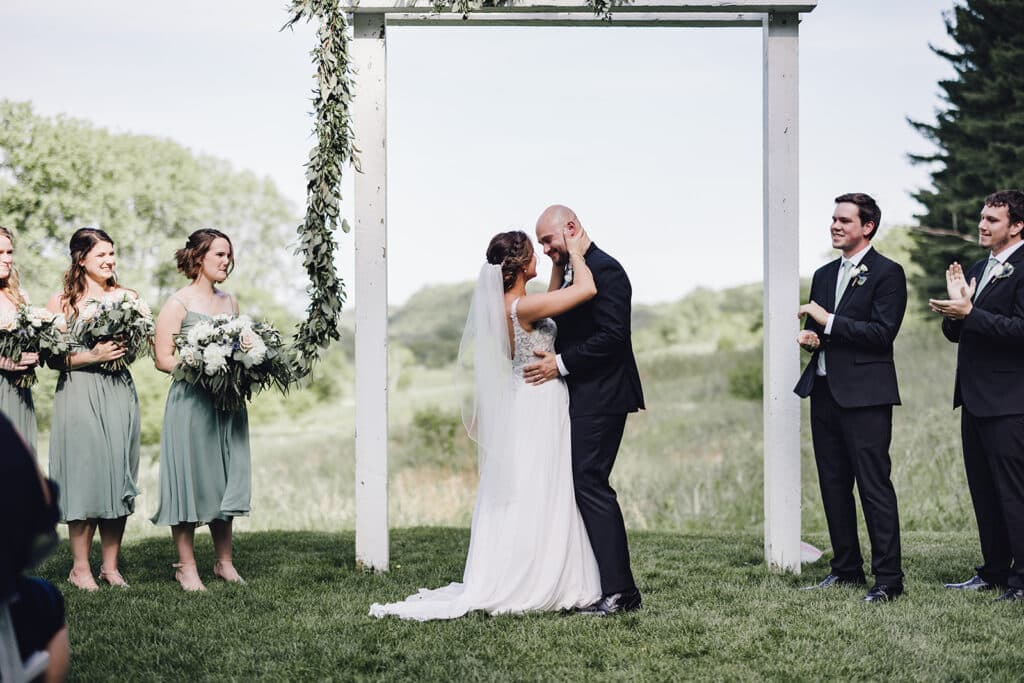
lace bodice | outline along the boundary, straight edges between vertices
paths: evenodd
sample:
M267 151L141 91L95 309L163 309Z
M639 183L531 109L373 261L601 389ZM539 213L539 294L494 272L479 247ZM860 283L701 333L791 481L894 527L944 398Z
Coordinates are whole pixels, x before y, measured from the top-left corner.
M554 344L557 332L557 326L553 319L547 318L540 319L533 323L534 329L529 332L523 329L518 319L517 310L519 299L512 302L510 315L513 327L514 345L512 364L512 370L517 376L522 376L524 366L539 360L534 354L535 349L554 353Z

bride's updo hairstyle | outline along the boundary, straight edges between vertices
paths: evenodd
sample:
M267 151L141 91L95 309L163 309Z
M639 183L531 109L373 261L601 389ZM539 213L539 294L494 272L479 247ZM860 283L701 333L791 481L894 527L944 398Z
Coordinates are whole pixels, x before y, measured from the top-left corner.
M533 247L526 233L519 231L510 231L497 234L490 242L486 254L487 262L493 265L500 265L502 269L504 291L508 291L514 284L518 274L529 264L533 254Z
M175 252L176 265L178 270L191 280L195 280L200 274L203 260L216 238L222 238L227 241L231 250L231 255L227 273L230 275L234 267L234 250L230 238L224 233L218 230L210 228L205 228L194 231L189 237L185 246Z

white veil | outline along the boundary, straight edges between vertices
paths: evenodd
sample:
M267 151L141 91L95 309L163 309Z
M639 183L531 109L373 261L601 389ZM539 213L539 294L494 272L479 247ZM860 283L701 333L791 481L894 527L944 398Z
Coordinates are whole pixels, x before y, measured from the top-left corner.
M480 271L460 346L458 359L460 382L465 390L462 411L463 422L470 437L477 442L481 493L486 487L489 500L508 499L513 492L512 480L508 476L515 428L512 410L516 378L511 371L511 356L501 266L485 263ZM472 375L472 391L467 390Z

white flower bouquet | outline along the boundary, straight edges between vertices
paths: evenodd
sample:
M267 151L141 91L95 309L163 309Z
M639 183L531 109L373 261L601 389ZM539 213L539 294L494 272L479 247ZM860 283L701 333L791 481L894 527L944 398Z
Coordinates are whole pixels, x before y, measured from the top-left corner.
M128 292L124 292L100 299L87 299L81 304L71 332L84 347L91 348L101 341L116 341L126 348L125 355L118 359L101 363L100 368L112 372L124 370L141 355L152 356L155 327L151 309L142 299Z
M41 364L51 357L60 357L68 353L69 347L61 328L64 326L63 316L52 313L44 308L21 305L13 312L0 312L0 356L18 364L23 353L39 353ZM29 388L37 382L34 368L12 373L14 384L20 388Z
M292 378L291 368L284 350L281 334L267 322L254 322L250 317L221 314L200 322L175 339L179 362L172 373L174 379L187 382L204 390L211 396L217 409L230 412L239 410L256 393L272 385L285 393Z

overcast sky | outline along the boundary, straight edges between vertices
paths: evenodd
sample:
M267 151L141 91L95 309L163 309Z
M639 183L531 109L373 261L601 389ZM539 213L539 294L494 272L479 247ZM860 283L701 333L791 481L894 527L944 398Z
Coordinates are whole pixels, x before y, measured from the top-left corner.
M474 279L490 236L503 229L531 227L548 203L566 203L576 210L595 241L625 264L638 302L673 300L699 286L718 287L760 280L762 268L762 31L755 28L706 29L394 27L388 37L388 180L389 298L399 304L423 284ZM311 28L277 32L287 18L283 0L181 0L159 3L100 0L3 0L0 11L0 98L32 101L41 114L67 113L113 130L165 137L273 179L299 212L305 203L303 165L310 147ZM822 0L800 25L801 112L800 263L808 275L829 253L828 228L834 196L847 191L869 191L883 207L883 226L910 222L918 207L908 193L929 182L926 169L909 165L905 155L930 148L905 122L907 116L931 121L939 104L937 82L953 72L927 45L952 48L941 19L953 0ZM351 237L345 237L340 268L351 283ZM344 189L349 215L353 188L349 179Z

